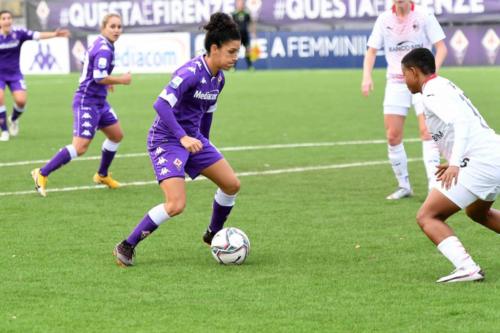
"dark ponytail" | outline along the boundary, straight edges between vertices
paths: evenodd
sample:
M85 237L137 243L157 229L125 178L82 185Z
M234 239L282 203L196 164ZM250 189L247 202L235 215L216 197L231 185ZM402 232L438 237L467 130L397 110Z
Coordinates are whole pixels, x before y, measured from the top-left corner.
M202 27L207 31L205 37L205 48L208 54L210 53L210 47L214 44L220 47L226 42L233 40L241 40L241 36L238 27L231 17L227 14L218 12L211 15L209 23Z

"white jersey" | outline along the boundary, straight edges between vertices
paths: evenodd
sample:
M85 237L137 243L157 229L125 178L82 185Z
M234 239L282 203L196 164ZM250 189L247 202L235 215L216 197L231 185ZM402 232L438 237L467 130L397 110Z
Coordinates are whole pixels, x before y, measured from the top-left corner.
M458 87L448 80L434 75L424 85L422 89L424 112L427 127L433 139L438 145L440 151L448 161L450 165L459 166L467 163L467 159L474 159L481 162L500 161L500 137L491 129L471 102Z
M434 15L427 12L421 7L412 4L411 11L406 17L402 18L397 16L395 11L395 7L382 13L377 19L367 44L370 48L380 49L384 48L385 56L388 65L387 70L387 79L393 82L404 83L404 78L402 74L401 61L404 56L413 49L422 47L431 49L433 44L444 39L445 35L442 29Z

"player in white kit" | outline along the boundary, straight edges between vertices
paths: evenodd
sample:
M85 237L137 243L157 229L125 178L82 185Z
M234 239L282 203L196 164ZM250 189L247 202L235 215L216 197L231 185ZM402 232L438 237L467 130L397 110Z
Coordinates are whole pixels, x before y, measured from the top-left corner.
M436 68L440 68L447 54L447 49L444 41L445 35L434 15L427 13L423 8L416 6L409 0L393 0L394 5L391 10L386 11L380 15L376 21L368 42L368 49L365 55L361 90L364 96L368 96L373 89L372 73L378 49L383 48L388 65L387 70L387 81L383 106L384 110L384 121L388 146L388 156L398 183L398 189L387 197L387 199L399 199L411 196L412 190L408 174L407 157L402 140L404 123L409 109L413 103L418 118L424 161L430 190L434 181L433 175L440 160L439 153L435 144L431 139L425 127L425 121L422 113L421 98L420 94L412 95L406 87L401 70L401 58L413 49L420 47L430 48L435 47L436 51Z
M436 173L438 182L430 193L417 214L417 221L422 230L437 246L440 252L453 263L456 269L449 275L440 278L437 282L480 281L484 279L484 273L467 252L458 238L454 235L453 231L444 221L463 208L472 220L500 234L500 210L491 208L500 191L500 136L491 129L471 102L457 86L448 80L435 74L435 60L433 55L428 49L420 48L409 52L402 60L403 72L407 86L412 93L421 92L423 97L424 114L428 130L448 163L439 166Z

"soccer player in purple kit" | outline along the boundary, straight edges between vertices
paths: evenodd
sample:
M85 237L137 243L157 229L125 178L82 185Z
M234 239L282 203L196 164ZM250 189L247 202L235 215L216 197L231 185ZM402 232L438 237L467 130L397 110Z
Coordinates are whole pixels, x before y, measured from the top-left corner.
M8 141L11 136L17 136L19 131L19 118L24 112L27 99L26 88L23 75L20 69L20 57L21 47L24 42L28 40L34 40L47 39L57 37L68 37L70 34L68 30L62 29L58 29L53 32L36 32L20 28L12 27L13 20L11 11L1 10L0 13L0 141ZM14 101L13 112L9 118L7 115L4 98L4 90L8 86L12 94Z
M119 76L111 76L114 66L114 44L122 33L121 17L117 14L111 13L104 16L101 26L101 33L87 51L85 55L80 83L73 100L73 111L74 115L72 144L65 146L43 167L32 170L32 176L35 184L35 188L40 195L46 196L46 187L49 174L86 152L97 130L100 129L107 137L102 146L102 156L99 169L93 178L94 182L105 185L114 189L121 185L110 176L108 170L123 137L123 133L116 114L106 100L108 90L112 90L115 84L129 85L131 81L130 72Z
M214 198L211 222L203 237L205 243L210 244L215 233L221 230L235 202L236 196L240 188L240 182L232 168L212 143L208 140L213 114L216 109L217 101L225 82L223 70L228 70L236 64L241 43L241 38L238 27L229 15L222 13L216 13L211 16L210 21L204 28L206 30L205 41L206 54L194 58L182 66L174 73L170 82L159 95L154 105L157 115L149 132L148 141L148 150L157 179L167 201L152 208L127 238L115 246L113 253L118 264L124 267L133 265L136 245L153 232L161 224L182 212L186 203L185 172L193 179L201 174L215 183L218 187Z

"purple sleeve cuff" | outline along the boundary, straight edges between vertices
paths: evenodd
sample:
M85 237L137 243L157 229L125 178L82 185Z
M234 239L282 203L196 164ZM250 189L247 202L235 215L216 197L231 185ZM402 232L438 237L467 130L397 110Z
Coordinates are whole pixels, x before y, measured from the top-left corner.
M183 128L179 124L176 119L174 115L172 107L168 103L159 97L154 104L154 108L162 121L174 135L179 141L183 137L187 135Z

